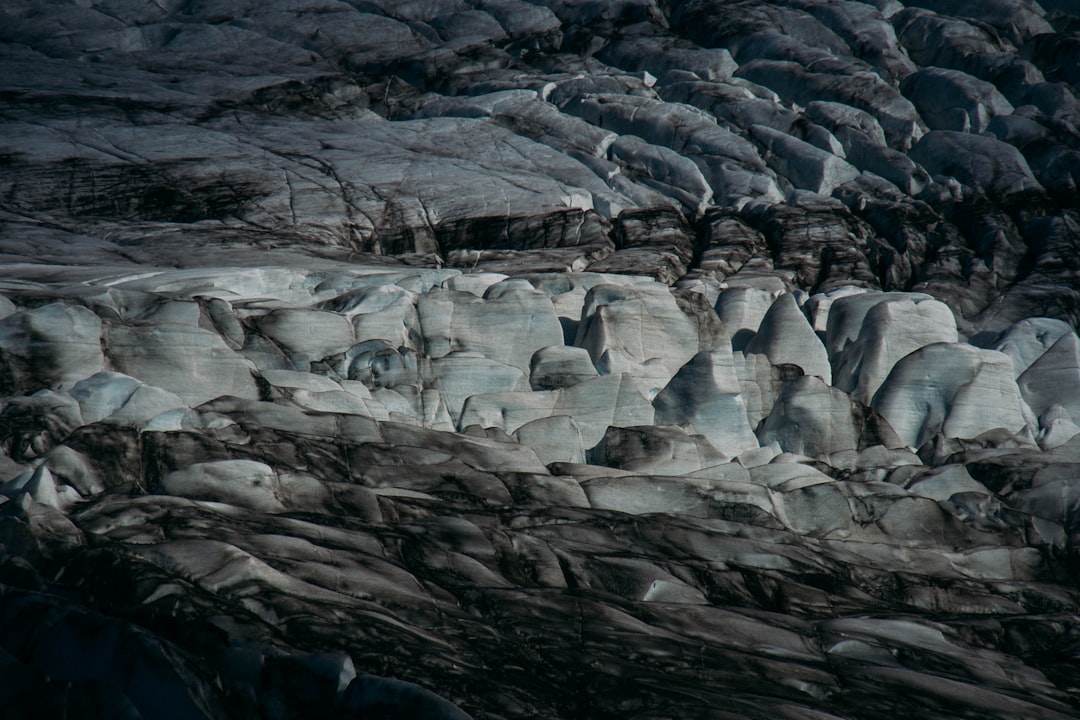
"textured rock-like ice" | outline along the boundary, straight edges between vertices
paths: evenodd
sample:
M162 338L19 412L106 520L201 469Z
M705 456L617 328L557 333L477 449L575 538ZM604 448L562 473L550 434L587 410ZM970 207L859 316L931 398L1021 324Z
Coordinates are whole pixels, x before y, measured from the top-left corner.
M678 425L703 436L716 448L730 457L759 445L748 423L746 407L743 401L733 358L729 351L702 351L689 360L653 400L655 411L655 422L660 425Z
M99 318L86 308L62 303L55 303L12 313L0 321L0 362L2 366L3 390L9 394L59 386L66 387L103 369L104 357L101 345L102 324Z
M760 125L751 125L751 131L753 138L763 146L767 163L795 187L828 196L837 187L855 178L858 174L858 170L836 155L768 127Z
M524 423L512 433L519 443L530 446L545 465L556 462L575 463L583 463L585 459L585 449L580 430L572 415L551 415Z
M1080 341L1075 332L1067 331L1016 379L1023 398L1037 415L1042 415L1054 406L1065 409L1075 422L1080 422Z
M1021 192L1038 190L1042 188L1032 174L1030 166L1022 154L1014 147L991 137L947 130L936 130L926 134L911 150L911 158L923 166L933 175L942 175L954 177L963 184L981 187L999 198L1006 198Z
M439 391L450 414L455 420L461 416L463 406L468 398L473 395L501 391L514 392L528 390L528 380L524 373L518 368L485 358L476 353L455 352L435 360L432 364L434 377L432 386Z
M1010 504L1039 518L1050 521L1066 529L1075 528L1077 520L1076 513L1078 494L1075 480L1071 477L1073 469L1069 465L1056 467L1053 466L1034 474L1031 487L1017 490L1009 494L1008 499Z
M959 2L952 0L922 0L917 5L934 11L943 15L949 15L971 19L991 26L1003 34L1009 41L1019 44L1035 35L1053 32L1052 26L1046 18L1046 12L1041 5L1031 0L992 0L979 9L977 14ZM1046 10L1053 10L1052 4L1046 4Z
M725 290L719 294L715 306L716 311L732 341L732 348L737 351L743 351L759 328L762 320L777 297L775 293L763 288L751 287L734 287Z
M773 405L758 434L761 445L768 445L774 442L784 451L814 457L858 448L860 428L856 426L854 409L850 397L839 388L831 388L819 377L803 376L785 387Z
M46 457L46 466L58 483L72 487L83 497L89 497L102 492L106 489L106 482L99 474L92 459L88 455L76 451L64 445L60 445L50 451Z
M284 511L285 507L278 498L278 478L273 469L266 464L244 460L224 460L210 463L198 463L187 468L171 473L161 480L161 491L178 496L225 502L241 507L268 512Z
M1059 447L1068 443L1075 437L1080 434L1080 424L1073 421L1071 413L1059 405L1053 405L1039 417L1039 423L1041 428L1038 439L1040 447L1047 450Z
M624 173L638 182L658 191L663 195L673 197L691 214L699 214L713 202L713 190L697 165L669 148L649 143L634 135L622 135L613 143L610 152L613 161L622 168Z
M728 458L703 436L691 434L676 427L661 427L638 426L634 427L610 427L601 440L590 452L590 462L639 473L673 475L688 473L724 463Z
M903 151L921 136L923 125L913 105L894 88L876 76L860 78L839 76L811 71L794 62L777 60L753 60L740 66L737 75L772 89L785 99L805 105L816 100L839 102L867 111L879 120L890 146Z
M825 330L825 344L830 358L835 362L842 352L854 343L859 336L867 313L877 304L891 300L917 302L930 300L932 296L916 294L894 293L861 293L845 293L829 304Z
M627 1L539 0L80 2L9 1L0 8L0 633L0 702L11 717L598 717L621 713L644 717L1076 717L1070 630L1080 623L1075 579L1078 435L1077 131L1076 8L1063 0Z
M621 427L653 424L654 420L654 409L650 401L642 392L634 377L625 373L607 375L579 383L561 391L552 413L572 416L578 425L586 449L593 447L603 436L609 426Z
M899 360L921 347L934 343L955 343L958 339L954 316L946 305L936 300L910 295L901 299L884 297L867 309L857 336L834 360L834 384L864 405L869 405L879 387ZM845 298L832 306L838 314L845 312ZM843 334L842 321L838 321L836 328L837 342ZM845 320L859 311L853 308L853 312L844 314Z
M254 319L257 329L284 351L291 364L298 370L307 370L311 362L343 351L355 343L353 327L347 318L333 312L288 309L271 311L268 315Z
M83 420L88 424L104 420L120 424L129 424L140 427L162 413L188 406L178 395L156 387L149 386L121 373L101 372L79 382L72 387L70 393L79 403Z
M916 449L939 433L948 438L975 438L991 430L1002 429L1012 434L1022 433L1027 428L1020 393L1013 376L1012 364L1008 357L995 351L982 350L963 344L937 343L922 347L898 362L873 398L872 407L886 419L905 444Z
M192 406L223 395L255 399L258 395L252 373L252 364L227 346L218 334L200 328L176 324L156 325L120 325L107 328L104 335L106 354L115 368L146 383L174 393Z
M748 355L765 355L773 366L788 364L798 366L804 374L821 378L829 385L832 381L832 371L826 351L792 294L787 293L776 299L762 320L758 331L746 347L744 352Z
M557 345L540 348L534 354L530 363L530 383L533 390L546 390L566 387L597 376L597 372L586 349L571 346Z
M484 428L498 428L507 433L512 433L522 426L530 422L551 416L560 396L559 392L482 392L471 395L464 403L459 423L462 428L474 425ZM604 404L604 398L596 398L597 405Z
M583 483L586 494L592 507L635 515L658 513L672 513L694 516L706 517L709 498L703 488L686 480L636 476L628 477L596 478Z
M825 101L815 101L808 104L805 110L807 117L831 132L840 143L846 153L858 140L875 145L885 146L886 142L885 136L879 122L870 114L865 111L840 103Z
M983 501L990 500L991 494L986 487L974 480L968 472L961 466L950 466L945 469L916 476L911 482L905 484L906 488L914 494L933 499L942 502L946 502L958 495L966 495L965 500L970 501L970 495L982 496Z
M681 47L674 37L659 35L643 35L614 42L605 47L599 57L606 63L631 71L647 70L664 86L684 73L690 72L707 81L729 79L737 65L727 50L722 48L709 49ZM652 25L644 24L637 27L652 30Z
M791 373L770 364L768 357L762 354L750 354L734 353L736 372L739 378L741 392L751 427L756 428L762 419L768 415L776 398L783 387L785 381Z
M994 117L1008 115L1013 112L1013 106L991 83L977 79L961 71L942 68L924 68L905 77L901 85L901 90L915 105L923 119L931 129L979 133L985 132Z
M681 310L674 296L664 287L600 285L589 290L582 310L581 321L574 344L588 350L595 364L599 367L605 354L615 352L627 358L632 365L639 365L653 359L665 368L669 377L673 376L684 363L701 349L698 328L695 322Z
M523 280L507 280L488 287L482 299L465 292L437 291L425 293L418 302L419 319L423 332L426 354L438 358L453 352L476 352L491 360L528 371L533 354L541 347L562 343L563 334L549 298Z
M589 266L592 271L610 273L643 274L666 284L673 284L687 274L687 270L694 257L694 240L693 231L683 215L673 208L643 211L624 211L613 222L612 237L616 244L616 250L610 255L594 262Z

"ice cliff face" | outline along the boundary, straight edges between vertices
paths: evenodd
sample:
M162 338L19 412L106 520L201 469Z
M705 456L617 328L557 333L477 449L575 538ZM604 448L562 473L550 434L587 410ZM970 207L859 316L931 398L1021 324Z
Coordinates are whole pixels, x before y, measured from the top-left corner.
M11 2L0 8L0 628L0 706L14 717L221 718L698 718L1075 717L1080 711L1078 562L1080 437L1080 17L1070 2L982 2L439 0L408 2Z

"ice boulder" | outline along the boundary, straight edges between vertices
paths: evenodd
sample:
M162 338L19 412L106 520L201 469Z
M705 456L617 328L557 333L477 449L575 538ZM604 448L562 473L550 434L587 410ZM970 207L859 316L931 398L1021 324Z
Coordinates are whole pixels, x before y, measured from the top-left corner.
M931 129L978 133L985 132L993 117L1010 115L1013 110L1012 104L990 83L957 70L929 66L907 76L901 83L901 91L912 101L922 118Z
M656 410L655 421L658 425L677 425L707 438L712 445L727 455L734 456L745 450L758 447L758 443L749 425L733 358L730 351L702 351L685 364L653 401L653 405Z
M848 395L837 388L829 387L820 377L804 376L785 386L759 431L761 445L778 444L781 450L811 457L817 457L857 448L861 429L856 425L854 408Z
M161 480L160 490L164 493L184 497L221 502L264 512L282 512L285 508L278 496L280 492L280 482L274 469L264 463L248 460L222 460L195 464L184 469L171 472Z
M964 185L985 188L992 197L1003 200L1022 192L1043 190L1041 186L1034 177L1026 159L1017 148L989 136L945 130L934 130L922 137L910 151L911 159L922 165L932 175L951 176Z
M1080 423L1080 340L1076 333L1070 331L1064 334L1020 375L1017 381L1023 397L1038 416L1055 406L1065 409L1075 423Z
M177 394L143 383L132 377L119 373L105 371L78 382L69 393L79 402L84 421L88 424L104 420L117 424L143 427L155 417L167 411L188 407Z
M979 349L965 344L935 343L919 349L897 362L873 399L871 407L885 419L908 447L919 448L940 433L946 438L974 439L990 431L1002 429L1012 434L1024 433L1028 426L1019 389L1013 377L1012 364L1008 356L995 351Z
M417 304L426 354L436 358L455 352L475 352L488 359L528 372L533 354L542 347L563 343L563 333L550 298L523 279L508 279L490 286L481 298L465 291L435 290L422 295Z
M724 289L718 296L714 307L730 336L733 350L742 351L757 332L763 319L777 297L777 294L767 289L749 286Z
M0 320L0 394L12 394L56 387L68 388L78 381L102 370L105 364L101 344L102 323L96 315L84 307L59 303L53 303L45 306L15 312Z
M347 318L332 312L303 309L283 309L274 311L257 319L256 323L260 331L286 352L293 366L299 370L307 370L311 362L343 351L355 343L353 327Z
M879 297L879 301L867 310L857 337L834 361L834 382L837 388L850 393L855 400L868 405L896 362L921 347L934 343L955 343L958 339L955 318L945 303L923 296L910 294L906 298Z
M639 426L635 427L610 427L601 440L589 453L589 462L644 474L675 476L726 463L728 459L724 454L715 448L702 436L689 433L677 427Z
M106 352L114 368L147 384L162 388L179 396L185 403L194 406L220 396L234 396L249 399L259 398L250 362L232 350L218 334L193 326L174 324L156 325L123 325L110 327L105 334Z
M800 367L804 374L820 377L827 383L832 383L832 372L825 348L797 303L793 294L787 292L776 299L763 319L757 333L745 348L746 355L758 354L765 355L773 366L792 365Z
M991 348L1003 352L1012 359L1017 378L1023 373L1063 336L1073 331L1071 326L1062 320L1043 317L1022 319L1007 329Z
M669 379L700 349L699 325L681 309L674 295L664 286L658 284L633 286L605 284L593 287L587 294L577 335L574 345L585 348L598 368L605 354L613 352L620 354L636 367L653 359L664 367Z
M540 348L534 354L530 363L530 385L535 390L555 389L569 386L588 379L597 377L598 373L593 365L588 352L584 349L571 346L557 345Z
M784 176L794 187L825 195L831 194L834 189L858 176L859 171L839 156L814 146L804 141L763 125L751 125L750 134L763 148L766 161L778 174Z

